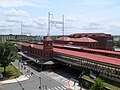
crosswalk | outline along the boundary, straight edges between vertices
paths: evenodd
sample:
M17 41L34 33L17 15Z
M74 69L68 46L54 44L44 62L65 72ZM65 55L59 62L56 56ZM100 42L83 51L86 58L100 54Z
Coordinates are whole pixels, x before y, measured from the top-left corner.
M42 72L45 74L55 80L67 86L68 79L53 72Z
M49 90L66 90L68 88L64 85L62 86L58 86L46 89Z

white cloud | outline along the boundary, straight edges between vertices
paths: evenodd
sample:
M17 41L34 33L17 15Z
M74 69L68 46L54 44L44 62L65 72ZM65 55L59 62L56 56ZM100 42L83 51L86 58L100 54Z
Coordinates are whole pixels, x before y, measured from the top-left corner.
M13 22L18 23L23 21L25 19L21 19L21 17L9 16L10 17L6 17L6 21L11 22Z
M73 4L76 5L99 5L103 4L101 5L106 4L111 4L113 3L107 0L82 0L84 1L81 0L80 2Z
M3 21L0 22L0 27L7 27L15 25L14 24L14 23Z
M71 16L66 16L65 19L66 19L65 24L65 34L80 33L92 33L90 32L95 33L101 33L101 32L105 33L118 34L115 32L118 32L119 34L120 28L120 23L119 25L120 21L117 17L117 19L105 20L101 21L91 20L85 20L84 18L84 20L80 17L76 17L75 15L75 18L72 14Z
M9 9L10 10L5 10L4 13L5 15L10 16L19 16L21 17L26 16L24 17L29 16L29 13L25 11L21 10Z
M65 19L66 19L65 22L65 30L66 34L76 33L80 33L95 32L107 32L107 29L105 29L109 27L109 25L105 24L104 26L104 22L101 22L93 20L83 20L78 14L77 17L74 15L70 15L72 16L66 16Z
M1 21L0 24L0 34L10 34L12 29L12 26L14 26L14 23L7 22L5 21Z
M7 18L6 16L6 20L7 22L5 23L14 23L14 25L10 27L7 28L13 28L13 33L20 33L21 26L21 22L22 22L22 26L23 32L27 33L38 34L38 35L41 33L38 33L42 31L42 34L45 34L47 31L47 17L38 17L34 19L29 17L25 18L27 17L24 17L20 18L22 17L12 16L8 16ZM5 28L6 28L4 24L3 26Z
M46 5L44 4L46 3L42 3L42 1L40 0L41 2L37 3L34 2L36 1L28 0L0 0L0 7L15 7L28 6L42 8L50 8Z
M114 33L115 29L116 30L118 31L120 28L119 24L113 23L115 24L108 22L110 23L107 23L103 21L101 22L93 20L84 20L78 15L70 15L72 16L68 15L70 16L65 16L65 34L80 33L86 33L84 32L88 33L95 32L97 33L98 32L102 33L100 32L107 33ZM13 29L13 33L19 33L20 35L21 21L22 21L23 28L23 32L28 33L32 33L32 35L46 35L47 33L48 26L47 28L48 22L47 17L39 17L33 18L29 17L25 18L27 17L24 17L20 18L22 17L13 16L9 16L6 18L6 22L1 22L0 24L0 28L1 28L0 30L3 29L3 28L9 31L7 32L10 33L10 29L12 28ZM62 26L63 25L59 24L55 26L54 25L52 26L51 27L50 35L62 35ZM1 32L3 33L4 31L2 30ZM61 19L57 19L55 20L59 20Z
M65 16L65 21L70 22L78 22L81 18L81 16L76 14L77 15L69 15Z
M81 29L86 30L97 30L102 29L102 25L100 23L93 21L88 22L84 23L84 24L81 28Z

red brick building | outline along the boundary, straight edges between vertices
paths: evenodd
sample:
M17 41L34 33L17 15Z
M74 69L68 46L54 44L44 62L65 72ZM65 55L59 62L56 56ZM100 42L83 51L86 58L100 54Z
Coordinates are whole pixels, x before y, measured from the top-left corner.
M113 38L110 34L98 33L79 33L75 34L72 34L68 37L62 37L55 40L54 39L54 43L61 44L69 44L74 46L78 46L90 48L102 49L107 50L113 50Z
M48 60L50 60L54 57L52 57L53 48L53 44L52 46L53 42L52 39L50 37L46 36L43 41L43 45L42 46L40 45L34 44L24 43L20 43L18 44L22 46L22 51L24 51L22 52L27 51L27 53L29 53L33 55L38 57L47 61Z
M40 70L54 67L52 66L54 63L53 61L52 63L53 55L53 43L52 39L48 36L46 36L43 41L43 44L42 45L35 43L37 44L33 43L18 43L17 45L22 51L18 53L20 56L20 58L18 59L27 60L27 59L33 61L38 64L40 68L38 69Z
M54 43L60 44L64 44L77 46L86 47L93 48L97 48L98 46L98 42L95 40L88 37L74 38L66 37L62 37L60 38L59 38L55 40L54 39Z
M75 38L88 37L98 41L98 47L96 48L100 49L109 50L113 50L113 38L110 34L100 33L75 33L77 34L72 34L71 33L70 38Z
M102 50L87 48L82 48L71 46L65 47L61 44L55 44L53 45L52 39L48 36L44 38L43 43L44 44L30 43L19 43L16 45L21 46L21 50L23 50L18 54L21 55L23 60L29 59L33 61L39 65L40 66L39 70L50 68L54 66L53 64L58 63L74 68L80 70L81 68L82 67L93 71L98 73L100 77L101 76L115 81L120 82L120 52L110 51L106 50ZM87 38L88 41L94 41L96 44L97 42L92 39L88 38L87 37L82 39L80 38L78 39L82 42L83 39L84 43L85 43L84 39L86 40L86 38ZM66 40L70 41L70 38L66 38ZM71 43L72 44L75 42ZM74 39L76 39L75 37Z

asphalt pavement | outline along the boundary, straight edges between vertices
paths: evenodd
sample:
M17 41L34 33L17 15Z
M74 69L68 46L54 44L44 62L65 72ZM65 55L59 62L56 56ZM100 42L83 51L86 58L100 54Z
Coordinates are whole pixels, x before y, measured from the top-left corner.
M27 76L30 76L32 71L32 73L33 73L31 77L29 77L29 79L24 81L20 81L19 83L19 81L15 83L7 84L0 85L0 90L67 90L67 86L66 86L55 80L49 77L43 73L41 72L39 72L33 69L26 65L24 65L17 60L11 64L15 65L13 66L15 66L22 72Z

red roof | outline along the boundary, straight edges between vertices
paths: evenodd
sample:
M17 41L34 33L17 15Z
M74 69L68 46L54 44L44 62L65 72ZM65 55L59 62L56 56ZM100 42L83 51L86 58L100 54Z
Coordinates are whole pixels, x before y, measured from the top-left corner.
M113 51L107 50L94 49L90 48L82 48L85 50L97 52L107 53L105 54L109 53L108 54L120 55L120 52ZM54 46L63 47L65 45L61 44L54 44Z
M97 41L91 38L87 37L83 37L81 38L74 38L70 39L73 41L80 42L97 42Z
M65 54L67 54L80 57L93 60L96 61L102 62L110 64L119 65L120 67L120 59L116 58L115 58L104 56L99 55L91 54L80 52L69 50L62 49L54 48L54 51L57 52Z
M53 46L63 47L64 44L58 44L54 43Z
M104 37L108 36L112 36L110 34L100 33L77 33L69 35L74 37L79 36L106 36Z
M120 55L120 52L113 51L107 50L102 50L89 48L82 48L85 50L98 52L106 53L113 54Z
M93 60L106 63L110 64L119 65L120 67L120 59L116 58L114 58L106 56L99 55L86 53L82 52L75 51L62 49L54 48L52 49L56 52L57 52L65 54L67 54L80 57ZM34 48L41 49L43 49L43 47L44 46L35 44L23 43L18 43L19 45L26 46L30 46ZM111 51L106 51L109 52L113 52ZM96 50L95 48L94 50ZM104 51L103 49L102 51Z
M75 42L73 41L78 42L97 42L97 41L93 39L88 37L76 38L65 37L61 37L55 40L59 40L64 41L62 40L67 41L72 41Z
M16 43L20 45L29 47L29 46L33 48L39 49L43 49L43 47L44 46L35 44L25 43Z
M51 37L50 36L46 36L44 39L44 41L52 41Z
M72 39L68 37L59 37L61 38L57 38L56 40L59 40L64 41L62 40L66 41L70 41Z

